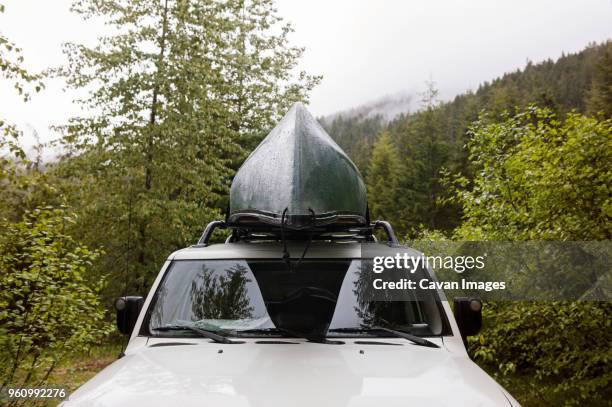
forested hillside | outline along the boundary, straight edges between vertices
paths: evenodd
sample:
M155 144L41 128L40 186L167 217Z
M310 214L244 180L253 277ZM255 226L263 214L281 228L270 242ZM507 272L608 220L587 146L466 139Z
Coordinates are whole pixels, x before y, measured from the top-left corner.
M362 172L362 176L366 174L368 165L371 155L371 150L378 137L381 130L385 125L383 117L379 115L363 117L359 115L350 117L346 117L341 114L328 121L318 119L322 125L335 140L349 155Z
M501 118L505 112L511 115L531 104L547 108L561 117L572 110L594 116L599 112L608 117L612 114L611 84L612 78L612 42L591 45L579 53L564 55L556 61L548 60L535 64L530 62L524 68L482 84L476 91L459 95L452 101L441 103L437 101L437 91L432 83L427 84L419 111L401 116L387 124L379 117L346 117L341 115L322 123L331 135L356 163L367 179L369 187L377 190L377 194L370 194L370 206L374 216L389 219L401 233L413 235L424 229L438 229L450 231L460 223L460 208L451 202L444 201L446 189L442 183L444 169L465 174L470 178L473 170L468 160L468 152L465 146L470 137L468 129L484 110L490 118ZM399 163L390 166L385 162L396 157ZM383 177L384 188L379 190L380 181L377 177ZM381 166L392 170L389 174ZM380 137L384 133L388 133L389 137Z

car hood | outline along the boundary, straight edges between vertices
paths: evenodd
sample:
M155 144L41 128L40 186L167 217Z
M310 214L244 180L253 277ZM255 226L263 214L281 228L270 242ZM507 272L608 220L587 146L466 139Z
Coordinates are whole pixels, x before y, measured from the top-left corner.
M411 406L509 406L508 401L503 394L501 387L464 355L454 355L445 348L429 348L414 345L406 341L391 339L379 339L377 344L358 344L351 341L344 345L319 344L299 341L295 344L265 344L252 342L228 345L211 343L203 340L190 344L178 344L172 341L142 348L116 361L71 395L66 405L71 407L82 406L113 407L118 406L216 406L266 407L281 406Z

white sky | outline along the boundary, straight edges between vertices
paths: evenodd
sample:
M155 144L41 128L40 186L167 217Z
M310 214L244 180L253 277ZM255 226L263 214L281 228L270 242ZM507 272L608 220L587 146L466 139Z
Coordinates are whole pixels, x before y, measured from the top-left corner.
M536 62L546 58L557 58L564 52L575 52L585 47L588 43L612 38L612 0L419 0L278 0L277 5L280 15L293 24L295 31L291 37L293 44L307 48L299 67L311 73L324 75L322 83L312 92L310 109L317 116L356 106L388 94L422 91L425 79L434 78L444 100L468 89L475 89L479 83L524 66L528 59ZM23 48L27 68L40 70L64 62L60 43L71 41L93 43L103 28L100 24L82 21L68 11L71 0L0 0L6 7L5 13L0 15L0 31ZM0 116L18 124L28 133L35 128L43 141L52 137L48 125L62 123L69 117L78 113L78 108L71 103L72 96L62 91L62 83L47 80L47 88L24 104L10 89L0 86Z

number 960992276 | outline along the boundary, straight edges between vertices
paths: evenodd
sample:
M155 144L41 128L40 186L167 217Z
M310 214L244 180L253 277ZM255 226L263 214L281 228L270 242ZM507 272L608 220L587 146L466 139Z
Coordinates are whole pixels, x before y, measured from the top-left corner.
M62 388L10 388L6 388L4 394L0 398L4 398L8 396L9 399L24 398L65 398L67 394L66 389Z

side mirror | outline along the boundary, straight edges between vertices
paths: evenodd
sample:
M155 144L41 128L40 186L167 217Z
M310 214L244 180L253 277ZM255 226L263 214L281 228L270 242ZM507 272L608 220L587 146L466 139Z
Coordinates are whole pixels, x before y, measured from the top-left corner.
M124 297L120 297L116 299L114 304L117 314L117 319L116 321L118 329L122 334L129 335L131 334L138 317L144 301L143 297L137 296L126 296Z
M482 324L482 303L479 299L464 297L458 297L454 299L454 315L460 331L464 344L468 344L465 337L475 335L480 331Z

